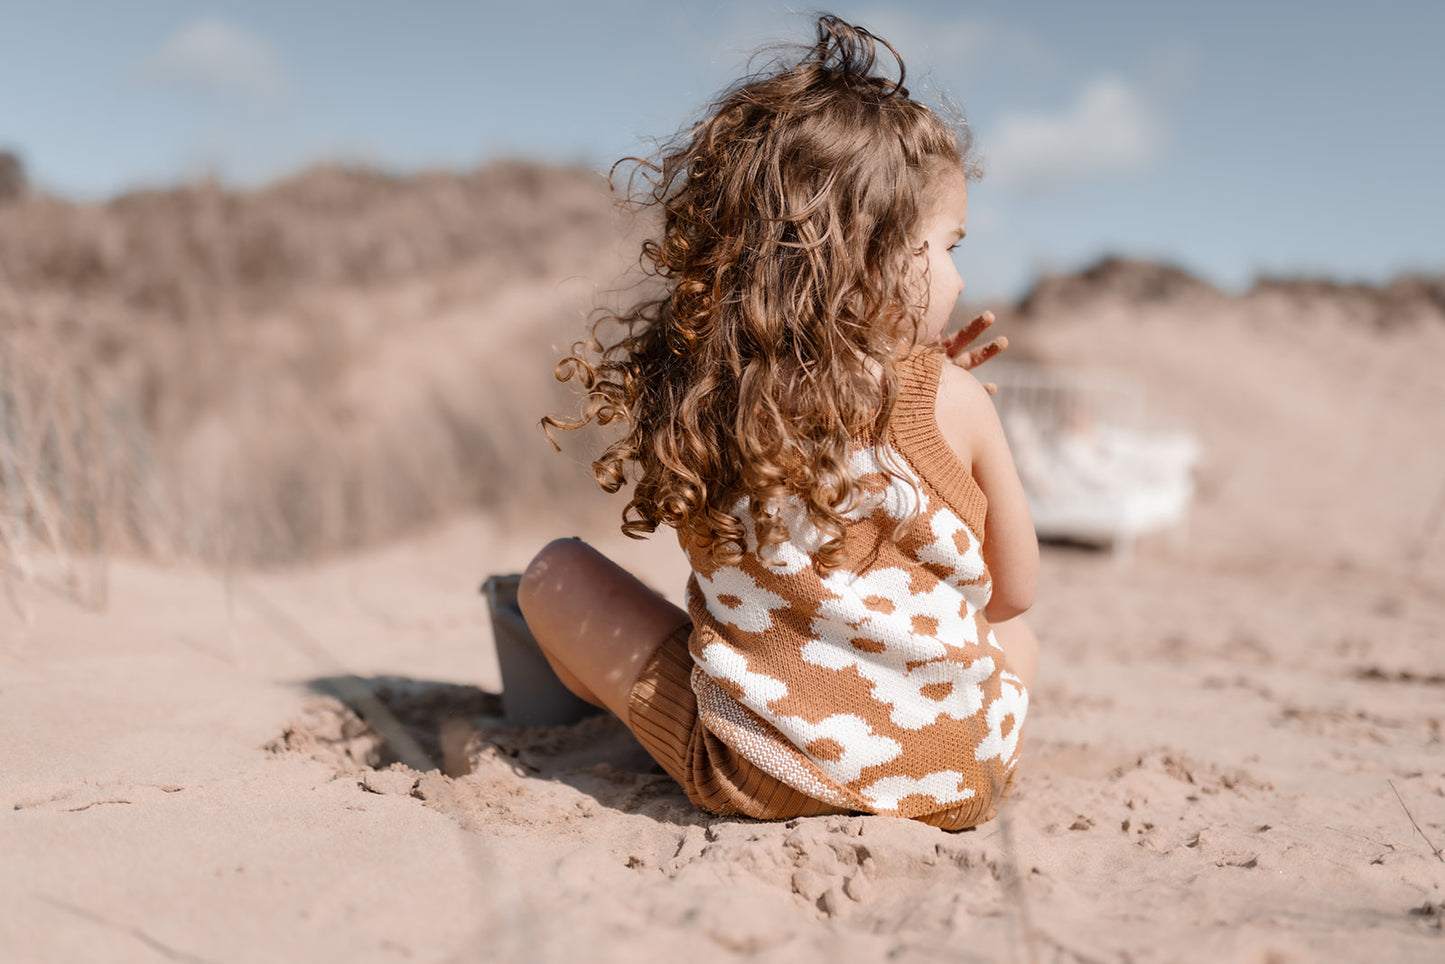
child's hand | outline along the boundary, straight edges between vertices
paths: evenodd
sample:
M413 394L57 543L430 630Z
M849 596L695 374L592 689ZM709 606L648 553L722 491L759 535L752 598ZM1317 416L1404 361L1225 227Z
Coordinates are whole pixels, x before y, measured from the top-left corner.
M974 319L960 331L944 339L942 343L946 354L954 363L965 369L974 369L1007 348L1008 343L1005 337L1000 336L977 348L971 349L967 347L988 329L995 322L995 317L991 311L985 311ZM985 382L984 386L990 395L996 393L997 385Z

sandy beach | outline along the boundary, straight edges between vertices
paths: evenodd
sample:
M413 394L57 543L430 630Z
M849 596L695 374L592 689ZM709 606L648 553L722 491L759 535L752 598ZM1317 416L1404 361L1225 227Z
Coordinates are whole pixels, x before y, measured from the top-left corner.
M580 531L676 600L685 577L671 536L634 543L608 531L620 506L599 496L588 507L447 506L358 546L263 566L115 549L102 557L37 549L7 565L0 614L0 947L11 961L548 960L1437 961L1444 953L1445 800L1445 315L1434 301L1392 302L1378 289L1284 283L1233 296L1190 284L1141 296L1116 283L1155 269L1123 264L1111 275L1046 288L1025 307L995 306L1016 357L1073 369L1120 372L1143 386L1151 414L1198 436L1202 454L1188 523L1140 538L1128 553L1049 545L1031 618L1044 645L1016 793L1000 819L959 835L884 817L821 817L773 824L698 813L615 720L601 716L569 728L515 729L498 723L500 682L480 583L489 573L517 571L548 537ZM516 472L581 473L576 457L553 456L534 428L547 371L579 320L569 307L617 262L576 248L511 285L470 283L462 261L348 305L357 345L379 332L409 346L402 357L375 355L372 385L405 385L410 372L447 391L489 398ZM545 299L572 327L533 329L512 322ZM404 330L393 320L421 313L430 321Z

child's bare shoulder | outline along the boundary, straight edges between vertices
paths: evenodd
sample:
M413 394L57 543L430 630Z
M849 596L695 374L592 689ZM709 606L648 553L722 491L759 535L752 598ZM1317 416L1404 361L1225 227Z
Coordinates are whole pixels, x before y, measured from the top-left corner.
M936 397L935 414L941 435L963 463L969 467L992 440L992 435L1000 430L991 398L981 382L970 372L954 364L946 363L942 366Z

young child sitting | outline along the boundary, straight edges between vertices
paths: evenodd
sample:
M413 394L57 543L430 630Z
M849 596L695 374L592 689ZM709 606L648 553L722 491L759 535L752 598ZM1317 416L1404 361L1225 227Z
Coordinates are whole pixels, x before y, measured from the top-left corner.
M620 323L616 340L579 345L557 371L587 389L580 417L545 424L569 429L620 422L626 430L592 466L601 487L614 492L633 482L622 529L633 536L673 527L692 566L685 613L581 541L564 539L544 547L522 576L517 593L527 624L561 682L580 699L615 713L698 806L715 813L770 818L845 812L891 814L957 830L991 818L1012 777L1037 656L1037 642L1019 616L1032 604L1039 553L1026 501L987 390L967 371L1002 345L966 351L991 316L946 341L942 333L964 285L950 253L964 236L971 162L969 134L908 97L897 52L865 30L824 15L815 43L797 59L740 82L645 168L663 227L641 252L663 285L661 293L606 321ZM879 70L882 50L897 60L897 80Z

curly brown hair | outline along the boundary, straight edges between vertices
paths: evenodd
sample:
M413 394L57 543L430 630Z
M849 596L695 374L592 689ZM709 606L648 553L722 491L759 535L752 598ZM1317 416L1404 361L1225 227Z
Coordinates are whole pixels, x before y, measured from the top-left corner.
M547 430L623 421L628 429L591 466L601 488L614 493L636 477L621 529L635 538L670 525L722 563L737 562L746 544L742 499L763 546L785 542L790 534L779 516L785 499L798 498L824 539L818 558L826 568L841 563L844 515L861 495L847 467L851 448L864 438L885 439L897 392L896 364L913 344L927 289L916 254L918 232L930 185L948 168L972 174L969 133L961 119L947 122L908 95L902 59L891 45L862 28L824 14L817 22L817 41L797 58L748 77L724 93L697 123L679 133L649 161L633 158L650 187L637 200L662 212L662 233L642 243L642 267L662 281L662 295L597 319L590 342L578 343L556 369L559 381L578 379L587 392L577 419L544 418ZM897 80L877 72L881 47L897 62ZM618 339L605 346L598 332L607 323L621 324Z

